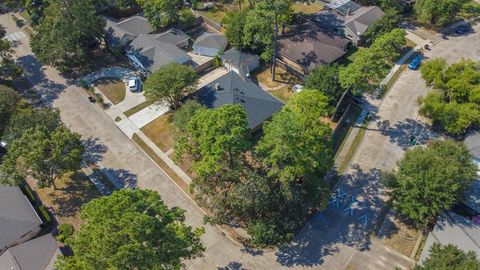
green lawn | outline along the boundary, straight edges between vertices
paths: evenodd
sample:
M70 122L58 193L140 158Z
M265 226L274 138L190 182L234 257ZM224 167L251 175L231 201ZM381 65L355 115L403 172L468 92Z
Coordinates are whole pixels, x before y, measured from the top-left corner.
M125 83L121 80L117 78L110 78L106 77L108 78L103 78L96 81L95 85L113 104L117 104L121 102L125 99L126 90Z
M282 101L282 102L287 103L290 98L294 95L294 92L287 86L284 87L277 90L272 90L267 92L269 93Z
M461 8L458 15L462 18L465 19L471 18L476 16L480 16L480 4L474 0L469 0L464 3Z

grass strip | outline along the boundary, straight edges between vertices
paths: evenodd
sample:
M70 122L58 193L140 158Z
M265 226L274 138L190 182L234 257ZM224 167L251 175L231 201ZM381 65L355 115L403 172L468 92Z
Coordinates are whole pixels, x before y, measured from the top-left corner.
M126 111L123 113L128 117L129 117L134 114L151 105L155 102L151 100L147 100L142 103L141 103Z

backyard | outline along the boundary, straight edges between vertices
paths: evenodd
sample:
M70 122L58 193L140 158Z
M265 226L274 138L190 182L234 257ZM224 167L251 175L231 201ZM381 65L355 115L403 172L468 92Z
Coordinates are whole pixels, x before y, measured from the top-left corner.
M312 2L314 3L306 2L302 3L298 2L294 2L292 6L294 13L314 14L322 10L324 6L321 2L317 1Z
M126 88L125 83L121 80L117 78L112 78L106 77L108 78L103 78L96 81L95 83L95 87L105 95L113 104L117 104L121 102L125 99L126 92Z

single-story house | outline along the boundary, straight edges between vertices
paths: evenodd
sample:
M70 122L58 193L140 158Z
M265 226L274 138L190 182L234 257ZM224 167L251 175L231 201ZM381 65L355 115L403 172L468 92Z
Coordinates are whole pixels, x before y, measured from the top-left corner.
M145 35L141 34L131 42L127 51L127 56L135 67L146 74L155 72L165 65L173 62L181 64L186 64L192 59L186 52L180 49L175 45L155 39L156 35Z
M452 211L447 211L440 216L434 228L429 234L420 258L420 262L429 257L429 250L434 243L439 243L443 245L450 244L456 245L461 249L465 251L472 251L476 253L477 257L480 257L480 225L476 224L469 218L461 215ZM467 147L472 155L473 161L478 167L479 171L478 178L466 191L462 203L464 209L469 209L464 211L476 215L480 215L480 131L476 130L471 130L463 142Z
M208 56L213 57L223 52L226 47L228 42L225 36L221 34L204 33L199 37L197 38L193 45L194 52L199 55Z
M278 39L278 59L301 75L306 75L318 65L324 65L332 63L346 54L347 45L351 42L349 40L339 36L326 34L313 22L308 22L297 27L292 31Z
M271 117L276 112L280 110L284 104L248 79L242 77L234 71L229 72L201 88L193 94L193 98L207 107L212 108L217 108L227 104L240 104L245 110L248 117L248 127L254 132L261 129L263 122Z
M189 36L179 29L175 28L172 28L160 34L156 35L155 39L159 41L160 41L172 44L180 48L183 48L188 47L189 43Z
M54 270L54 262L61 253L57 245L54 237L50 234L46 234L46 235L36 238L10 248L0 255L0 269L11 270Z
M148 34L154 31L154 28L146 18L141 16L136 15L118 22L106 18L106 42L110 48L118 47L122 47L126 46L137 37L142 34Z
M259 67L259 63L260 57L257 55L241 51L236 48L231 48L223 53L221 57L223 65L229 70L231 70L239 74L244 77L248 74L254 70Z
M18 186L14 186L0 185L0 255L8 248L25 242L37 236L41 229L42 221L28 200Z
M345 16L345 36L352 41L353 44L357 45L361 43L363 35L368 29L371 26L379 19L383 16L384 12L377 6L365 6L359 8L353 14Z

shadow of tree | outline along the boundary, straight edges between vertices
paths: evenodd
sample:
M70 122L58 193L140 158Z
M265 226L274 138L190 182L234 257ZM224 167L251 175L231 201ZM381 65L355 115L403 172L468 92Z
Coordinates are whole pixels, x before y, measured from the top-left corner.
M100 168L101 172L110 180L115 187L116 189L129 188L136 188L137 186L137 175L133 174L126 170L122 169L116 169L118 170L107 168Z
M243 267L242 263L236 262L230 262L224 267L217 267L217 270L245 270L247 269Z
M85 150L83 158L84 158L84 162L87 164L94 164L99 162L103 159L103 155L108 149L108 147L101 143L99 139L97 138L90 137L82 141L82 145L83 144Z
M334 255L340 251L340 245L346 245L360 251L369 250L371 243L369 234L374 228L375 220L379 215L381 209L384 204L380 197L383 193L383 186L380 180L381 174L380 170L374 169L364 172L357 165L350 173L342 177L338 184L327 209L314 215L311 220L307 223L300 234L290 243L283 246L276 252L277 260L281 265L290 267L297 266L305 266L309 267L322 264L326 256ZM338 203L332 201L338 197Z
M430 140L438 138L438 136L432 130L431 126L414 119L406 119L406 120L398 122L391 127L389 121L383 121L389 123L381 123L378 128L381 130L382 134L389 137L390 142L397 144L399 146L404 148L412 145L411 139L414 138L416 139L416 144L423 145L427 143Z
M53 103L64 90L66 87L65 85L57 83L48 79L44 73L45 67L32 55L27 55L18 58L17 61L23 68L25 73L29 78L29 80L33 86L34 92L41 98L42 102L45 106L52 106Z

